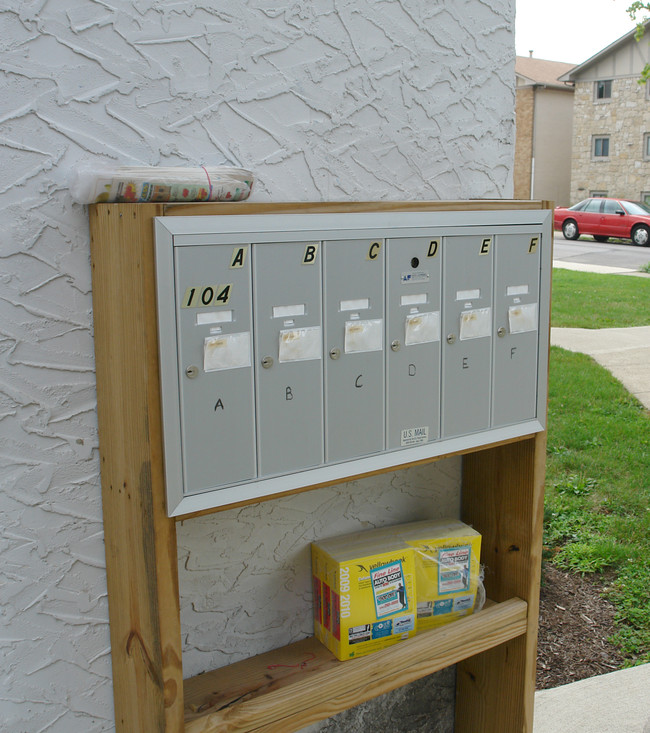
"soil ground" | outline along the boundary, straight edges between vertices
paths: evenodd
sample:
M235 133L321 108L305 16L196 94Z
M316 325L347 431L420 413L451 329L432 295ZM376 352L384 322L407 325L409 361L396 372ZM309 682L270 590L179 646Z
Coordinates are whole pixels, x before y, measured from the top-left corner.
M614 632L614 607L602 594L610 579L602 575L584 575L564 572L545 562L542 572L536 685L537 689L552 688L579 680L613 671L622 667L624 660L618 649L607 640Z

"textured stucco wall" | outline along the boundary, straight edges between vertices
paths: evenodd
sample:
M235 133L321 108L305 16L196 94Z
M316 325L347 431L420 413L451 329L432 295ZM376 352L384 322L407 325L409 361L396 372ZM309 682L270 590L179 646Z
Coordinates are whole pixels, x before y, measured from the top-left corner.
M0 612L1 721L15 733L93 733L114 728L97 450L88 233L85 208L72 203L65 185L71 168L84 159L152 165L240 164L257 172L256 200L510 197L512 190L514 77L513 0L300 0L283 2L115 0L111 3L65 0L7 1L0 8L0 139L3 177L0 188ZM241 653L240 639L252 635L251 649L278 640L277 626L288 619L291 639L306 632L305 546L311 537L439 511L428 503L427 486L447 483L452 503L458 468L453 462L417 474L406 492L399 475L382 480L379 502L372 487L341 486L185 524L180 528L183 625L187 671L224 661ZM268 608L270 596L274 609L261 634L245 616L252 603L255 620ZM231 573L227 603L212 607L222 573ZM395 510L406 497L407 510ZM328 521L313 518L323 510Z

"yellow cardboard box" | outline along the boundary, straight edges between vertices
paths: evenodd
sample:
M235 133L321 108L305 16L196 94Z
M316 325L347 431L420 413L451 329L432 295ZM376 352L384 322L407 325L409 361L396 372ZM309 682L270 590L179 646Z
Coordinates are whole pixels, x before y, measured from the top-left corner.
M415 550L417 613L417 632L424 631L447 623L474 612L480 577L480 558L481 534L458 520L442 520L429 526L404 528L405 542Z
M368 654L410 637L418 631L445 623L473 611L479 575L480 535L457 519L419 522L378 529L319 541L312 544L312 567L314 598L314 634L341 660Z

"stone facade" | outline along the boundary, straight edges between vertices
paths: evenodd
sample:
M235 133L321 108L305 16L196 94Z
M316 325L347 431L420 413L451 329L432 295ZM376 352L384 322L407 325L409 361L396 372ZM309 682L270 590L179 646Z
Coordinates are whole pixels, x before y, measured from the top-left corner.
M650 193L650 160L644 155L646 135L650 134L650 103L645 86L639 84L636 77L612 79L611 99L594 101L594 81L576 82L574 102L574 125L572 161L571 198L574 204L594 193L606 194L613 197L641 200ZM605 157L595 157L593 151L594 137L609 137L609 155Z

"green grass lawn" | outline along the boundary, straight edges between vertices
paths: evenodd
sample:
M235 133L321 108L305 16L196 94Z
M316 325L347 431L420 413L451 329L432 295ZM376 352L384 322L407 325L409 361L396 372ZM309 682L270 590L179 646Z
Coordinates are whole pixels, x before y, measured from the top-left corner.
M552 347L550 360L548 437L544 543L546 559L563 568L583 573L612 568L617 575L608 596L617 607L617 631L614 639L631 663L650 660L650 415L611 374L589 357ZM574 272L555 269L553 275L552 326L603 328L650 325L650 279Z
M552 317L552 326L564 327L599 328L643 326L650 325L650 278L577 272L563 269L553 269Z

